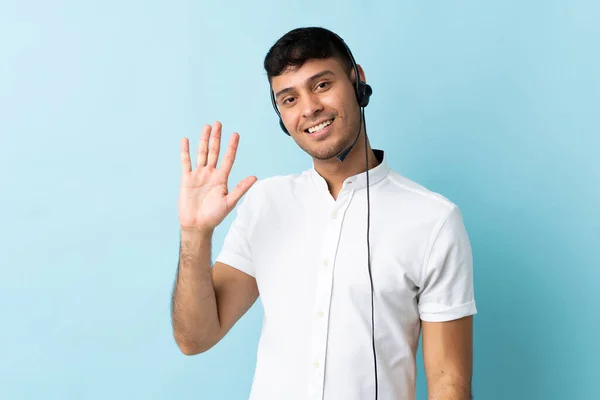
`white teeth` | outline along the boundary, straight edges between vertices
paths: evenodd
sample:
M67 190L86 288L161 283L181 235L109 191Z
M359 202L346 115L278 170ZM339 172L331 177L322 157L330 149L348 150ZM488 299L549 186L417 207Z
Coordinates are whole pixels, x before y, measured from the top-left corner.
M330 121L326 121L314 127L309 128L308 131L310 133L314 133L320 131L332 123L333 120L328 120Z

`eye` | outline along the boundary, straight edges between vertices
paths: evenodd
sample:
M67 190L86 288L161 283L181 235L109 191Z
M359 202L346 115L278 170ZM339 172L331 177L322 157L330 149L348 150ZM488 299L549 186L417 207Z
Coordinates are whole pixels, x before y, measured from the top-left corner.
M286 105L290 105L295 99L295 98L290 96L290 97L285 98L282 102L282 104Z
M329 84L329 82L322 82L317 85L317 88L321 89L325 89Z

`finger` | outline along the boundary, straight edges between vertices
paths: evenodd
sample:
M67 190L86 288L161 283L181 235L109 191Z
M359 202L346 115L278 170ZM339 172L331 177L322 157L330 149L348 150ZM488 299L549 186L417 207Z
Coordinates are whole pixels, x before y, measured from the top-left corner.
M197 167L203 167L206 165L208 150L208 146L211 130L211 126L207 124L203 126L203 127L198 148L197 159Z
M189 151L189 143L188 138L185 137L181 139L180 144L180 153L182 168L182 173L187 173L191 172L191 163Z
M257 176L251 176L246 178L237 184L235 188L226 196L228 208L230 210L232 210L241 198L250 188L257 180Z
M228 177L232 169L233 163L234 163L240 138L238 133L234 132L230 138L228 146L220 167L225 176Z
M220 145L222 129L222 125L219 121L215 121L210 143L210 148L208 154L208 160L206 165L210 167L216 168L216 166L220 150Z

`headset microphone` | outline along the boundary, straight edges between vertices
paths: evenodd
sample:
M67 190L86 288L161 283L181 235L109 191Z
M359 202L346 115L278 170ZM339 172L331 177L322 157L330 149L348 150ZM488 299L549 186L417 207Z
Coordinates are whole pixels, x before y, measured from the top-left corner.
M360 118L358 132L353 143L346 149L335 157L342 163L358 141L363 124L365 128L365 133L364 137L365 141L366 181L367 207L367 257L371 294L371 316L372 338L372 345L374 364L375 394L375 400L378 400L378 384L377 359L375 341L374 318L374 294L370 258L370 243L369 239L370 225L370 214L369 171L367 144L367 135L364 108L369 104L369 100L372 93L372 88L360 79L358 68L354 58L349 48L341 37L332 32L332 33L344 46L351 61L355 74L355 91L358 104L360 108ZM273 106L279 118L279 124L281 128L288 136L290 135L283 122L277 106L272 88L270 88L270 93Z

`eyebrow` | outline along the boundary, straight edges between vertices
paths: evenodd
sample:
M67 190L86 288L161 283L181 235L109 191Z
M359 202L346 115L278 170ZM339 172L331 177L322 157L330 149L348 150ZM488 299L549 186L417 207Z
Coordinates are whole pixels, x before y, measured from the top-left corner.
M330 70L325 70L323 71L318 73L308 78L305 82L308 82L313 81L327 75L336 75ZM275 94L275 98L278 99L281 95L289 92L293 90L293 88L291 87L290 87L282 89Z

